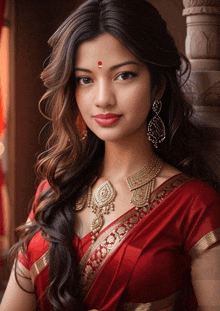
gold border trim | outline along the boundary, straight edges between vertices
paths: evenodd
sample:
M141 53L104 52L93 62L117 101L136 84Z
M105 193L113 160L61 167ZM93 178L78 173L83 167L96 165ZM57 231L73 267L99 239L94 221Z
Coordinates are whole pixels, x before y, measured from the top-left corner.
M182 173L172 177L168 180L166 181L154 191L152 193L150 197L150 201L149 205L151 205L151 210L154 208L164 199L174 190L184 183L192 179L192 178ZM110 228L106 229L98 238L95 243L91 244L83 256L80 262L80 264L82 271L85 266L87 261L91 255L94 250L100 245L111 232L115 230L118 225L124 222L135 214L135 208L133 208L125 215L123 215L117 219L114 225L110 224Z
M149 212L153 209L174 190L184 183L192 179L192 178L182 173L172 177L166 181L153 192L150 198L151 203L152 202ZM82 272L91 256L100 245L104 243L105 239L121 224L122 224L127 220L132 217L136 217L136 212L134 208L129 212L125 214L127 215L122 215L112 226L103 232L96 242L89 247L82 258L80 262L80 268L81 272ZM49 249L33 264L30 270L31 278L34 285L36 278L49 263ZM121 243L131 230L128 230L125 236L121 237L117 239L117 243L113 246L103 262L99 266L90 283L91 284L104 264L108 258L116 248Z
M155 311L159 310L164 309L174 304L175 301L179 293L178 291L170 296L161 300L147 303L131 303L133 302L127 303L120 304L121 310L126 311Z
M36 279L37 275L39 275L46 266L48 266L49 260L49 250L48 250L31 266L30 273L33 285Z
M220 241L220 228L217 229L212 231L211 231L205 235L191 248L189 252L192 257L198 257L199 255L213 244L219 241Z
M114 251L122 242L127 236L134 226L140 221L140 217L137 215L137 211L135 209L130 212L128 218L128 215L124 215L121 220L123 225L126 220L131 219L137 219L137 222L132 223L133 227L127 226L129 225L123 226L126 233L121 235L116 232L120 226L120 223L116 223L103 233L98 239L97 243L88 250L89 251L83 259L80 263L80 270L82 279L86 276L88 280L87 281L86 287L83 283L79 283L82 285L82 291L85 297L86 296L91 286L97 275L103 266ZM92 272L91 276L91 271L87 271L88 267L89 267L88 263L91 263L95 261L94 257L96 257L97 253L100 253L104 248L104 259L100 258L96 261L100 263L96 266L96 270ZM113 237L115 243L111 246L108 246L108 239Z
M149 209L138 212L133 208L127 213L118 218L118 220L99 236L95 243L90 245L90 246L85 253L80 262L80 273L82 282L80 282L82 289L84 297L87 296L91 286L101 269L113 252L130 233L135 226L147 215L161 202L173 191L183 184L187 182L193 178L189 176L181 173L172 177L166 181L153 191L150 197ZM133 218L138 218L137 223L136 220L132 226L126 226L126 232L123 236L119 236L116 232L119 226L123 226L126 222ZM105 246L105 241L112 235L116 236L114 244L110 249ZM106 249L104 258L99 258L95 260L96 254L101 252L103 246ZM97 261L98 264L93 265L92 262Z

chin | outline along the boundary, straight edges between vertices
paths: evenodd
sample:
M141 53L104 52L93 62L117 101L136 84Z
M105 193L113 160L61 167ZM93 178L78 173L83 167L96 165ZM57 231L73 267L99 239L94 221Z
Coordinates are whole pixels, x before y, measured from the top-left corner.
M98 136L99 138L105 142L115 142L120 141L120 139L115 137L110 137L108 136L107 138L107 134L106 136Z
M124 135L109 135L111 134L107 135L108 134L104 135L98 135L96 134L99 138L105 142L109 142L114 143L126 140L126 136Z
M97 131L93 131L94 134L100 139L107 142L109 141L110 142L117 141L119 138L120 140L119 135L116 135L112 133L101 133Z

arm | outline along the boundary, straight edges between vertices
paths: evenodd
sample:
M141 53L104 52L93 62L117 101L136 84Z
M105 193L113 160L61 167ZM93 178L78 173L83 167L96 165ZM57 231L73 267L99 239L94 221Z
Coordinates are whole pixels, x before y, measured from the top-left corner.
M36 310L36 297L34 293L28 293L19 287L15 278L14 272L14 268L13 267L9 280L2 302L0 306L0 311L15 311L19 310L26 311ZM18 280L20 285L26 290L30 292L33 292L33 287L32 283L30 279L30 274L29 270L24 267L19 261L17 266L18 276ZM18 275L24 275L28 278L26 278Z
M195 293L199 306L199 310L204 311L220 311L220 244L218 244L209 249L202 254L198 257L193 260L191 270L192 282Z
M10 276L9 281L0 306L0 311L15 311L19 310L26 311L36 310L36 297L34 293L28 293L23 290L18 284L15 278L14 268L13 268ZM18 261L17 268L18 273L17 275L19 284L26 290L29 292L34 292L34 288L31 281L30 276L30 271L26 268ZM41 192L47 189L49 186L48 182L44 179L39 185L36 192L35 197L29 217L27 223L31 221L34 217L34 209L35 203ZM19 274L27 276L25 278L19 275Z

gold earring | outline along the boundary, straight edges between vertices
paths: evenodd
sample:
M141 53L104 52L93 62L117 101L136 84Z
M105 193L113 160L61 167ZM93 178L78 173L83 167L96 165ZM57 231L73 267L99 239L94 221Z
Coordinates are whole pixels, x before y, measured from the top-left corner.
M76 124L78 129L80 133L80 136L81 140L85 140L87 136L87 129L86 124L82 117L81 113L79 112L78 116L77 117Z

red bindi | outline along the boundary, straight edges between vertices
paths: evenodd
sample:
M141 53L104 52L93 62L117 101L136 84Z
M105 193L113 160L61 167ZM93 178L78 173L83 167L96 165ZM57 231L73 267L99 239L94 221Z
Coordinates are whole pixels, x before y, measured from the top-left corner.
M102 61L98 61L98 67L101 68L102 68Z

